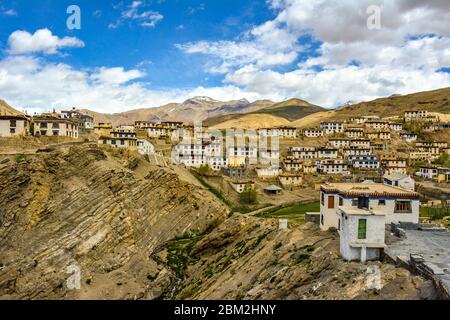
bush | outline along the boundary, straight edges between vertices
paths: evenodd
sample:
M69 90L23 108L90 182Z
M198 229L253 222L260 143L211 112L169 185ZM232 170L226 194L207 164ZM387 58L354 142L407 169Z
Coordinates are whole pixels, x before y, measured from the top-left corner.
M199 170L197 170L200 175L205 176L209 175L210 173L210 169L209 165L202 165L197 169Z
M257 202L257 192L253 186L249 184L248 183L245 187L244 191L239 195L240 202L243 204L256 204Z

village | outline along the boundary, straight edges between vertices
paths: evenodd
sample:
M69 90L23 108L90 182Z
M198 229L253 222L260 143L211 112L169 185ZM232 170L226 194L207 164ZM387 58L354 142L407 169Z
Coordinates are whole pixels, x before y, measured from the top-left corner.
M323 231L333 230L339 234L341 255L344 260L366 262L387 256L396 263L402 262L430 276L448 294L450 279L448 271L448 236L445 244L447 252L443 260L435 258L442 246L426 246L422 252L412 249L406 253L399 243L411 232L428 230L416 239L418 243L446 233L449 226L449 206L446 194L450 194L450 146L445 138L450 125L424 110L408 111L401 117L381 118L377 116L360 116L341 121L321 122L319 127L301 129L287 126L249 130L234 128L222 130L174 121L149 122L143 121L115 126L111 123L95 121L94 117L73 110L32 115L0 115L0 138L7 138L24 136L43 137L63 137L70 140L84 139L94 141L103 148L109 148L139 153L148 161L160 166L174 165L186 168L206 187L232 206L235 211L251 215L280 218L280 228L287 228L289 223L310 221L318 224ZM305 205L309 212L302 210L298 216L295 210ZM276 214L287 210L291 215Z

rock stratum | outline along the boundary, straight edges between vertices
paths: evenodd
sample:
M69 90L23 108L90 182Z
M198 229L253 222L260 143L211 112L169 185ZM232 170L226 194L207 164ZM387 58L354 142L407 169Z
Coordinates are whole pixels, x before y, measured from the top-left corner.
M0 292L0 298L5 299L121 299L154 298L155 281L167 271L152 259L151 255L155 249L175 237L191 231L202 232L212 224L227 217L229 211L205 190L182 181L170 169L151 166L138 158L114 157L93 144L65 148L51 152L38 154L0 164ZM79 268L81 275L81 290L68 290L67 280L75 268Z

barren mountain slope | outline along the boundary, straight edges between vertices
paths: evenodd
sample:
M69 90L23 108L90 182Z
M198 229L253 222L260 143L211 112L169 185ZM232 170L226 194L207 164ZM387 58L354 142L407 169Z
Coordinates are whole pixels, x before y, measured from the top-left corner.
M115 125L124 124L131 124L138 120L145 121L177 121L190 122L203 120L209 117L223 116L229 114L253 112L274 104L272 102L264 100L251 103L244 99L232 101L219 101L206 97L195 97L182 103L172 103L158 107L138 109L114 114L107 114L99 113L84 109L81 111L94 117L96 121L105 122L110 122Z
M69 298L131 299L136 298L155 298L153 290L168 271L150 257L154 250L168 241L189 231L202 232L226 218L229 210L206 190L182 181L168 168L161 168L145 163L140 157L108 154L95 144L85 144L80 146L68 147L49 153L16 157L7 163L4 159L0 165L0 282L0 298L34 299ZM81 272L81 290L69 291L66 284L71 272L79 267Z
M213 126L210 128L217 129L237 128L246 129L254 129L270 127L274 127L290 125L289 121L283 118L271 115L265 114L247 114L239 117L239 118L226 121L222 123Z
M20 115L24 114L20 112L9 105L6 101L2 100L0 100L0 115Z

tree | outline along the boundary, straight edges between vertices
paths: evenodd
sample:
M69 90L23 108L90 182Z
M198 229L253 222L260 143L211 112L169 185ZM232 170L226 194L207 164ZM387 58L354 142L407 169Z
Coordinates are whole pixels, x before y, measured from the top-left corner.
M256 204L257 202L257 192L254 187L250 184L247 184L244 189L244 191L240 194L239 198L241 203L244 204Z
M209 165L201 165L198 169L198 173L203 176L205 176L209 174L210 173L210 169Z

